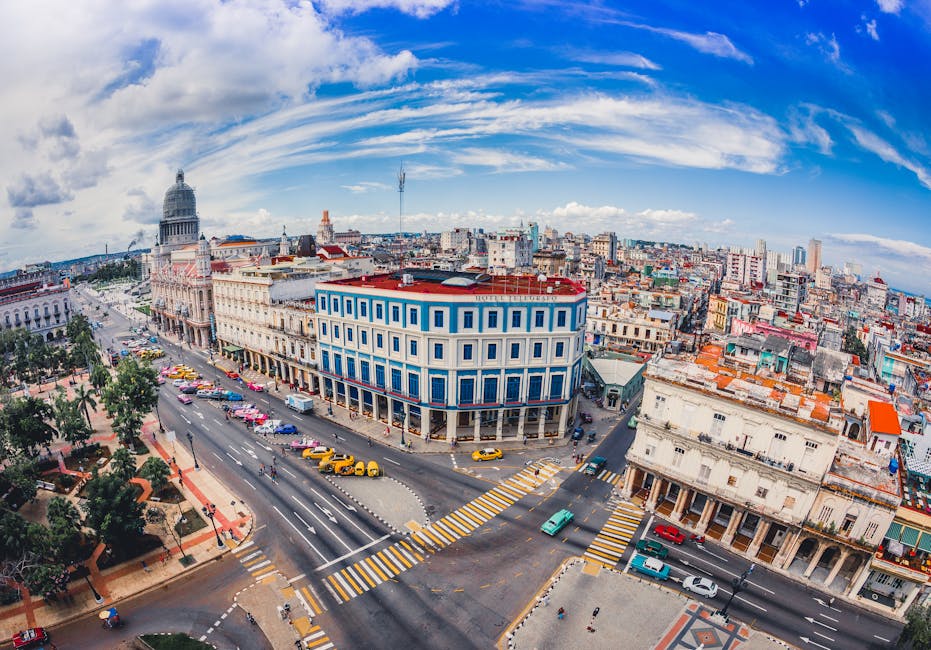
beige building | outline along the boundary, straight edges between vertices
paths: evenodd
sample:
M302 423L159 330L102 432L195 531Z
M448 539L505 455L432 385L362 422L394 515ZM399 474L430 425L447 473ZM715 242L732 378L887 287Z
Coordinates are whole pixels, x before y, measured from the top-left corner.
M313 301L314 288L317 282L345 277L344 273L314 258L299 258L273 265L244 267L216 273L213 277L217 335L220 353L282 382L306 390L315 390L316 340Z
M626 351L632 350L650 353L662 351L670 340L675 339L678 318L675 312L664 310L647 310L632 306L628 303L618 305L603 302L589 304L589 332L599 336L599 342L601 346L611 350Z

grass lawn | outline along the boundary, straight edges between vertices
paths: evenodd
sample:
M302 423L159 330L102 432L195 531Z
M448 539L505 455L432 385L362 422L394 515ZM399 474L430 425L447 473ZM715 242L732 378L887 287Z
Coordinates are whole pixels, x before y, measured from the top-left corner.
M173 634L152 634L142 635L140 638L155 650L197 650L212 649L213 646L194 639L184 634L177 633Z

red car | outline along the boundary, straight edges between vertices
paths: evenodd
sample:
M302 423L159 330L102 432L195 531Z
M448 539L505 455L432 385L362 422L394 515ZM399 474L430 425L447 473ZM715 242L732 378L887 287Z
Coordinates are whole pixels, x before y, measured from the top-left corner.
M246 385L250 390L258 392L263 392L265 389L265 385L252 382L247 382Z
M680 545L685 541L685 535L679 531L677 527L664 525L656 525L653 530L653 534L675 544Z
M31 628L19 632L12 637L13 648L25 648L47 641L49 637L44 628L39 627Z
M233 371L226 371L226 376L231 379L235 379L239 378L239 374L237 372Z

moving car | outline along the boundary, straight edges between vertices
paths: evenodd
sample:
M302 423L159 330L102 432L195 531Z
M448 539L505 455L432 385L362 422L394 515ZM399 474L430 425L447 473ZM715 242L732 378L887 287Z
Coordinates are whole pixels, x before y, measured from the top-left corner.
M226 391L225 396L227 401L236 401L238 402L244 399L242 394L231 391Z
M551 536L555 536L561 530L574 519L574 514L567 509L562 509L554 514L545 522L541 525L541 531Z
M48 640L49 636L43 627L36 627L21 631L13 635L12 640L14 648L27 648Z
M253 391L258 392L263 392L265 389L265 385L252 382L247 382L246 384L247 388Z
M496 448L485 448L474 451L472 454L472 461L487 461L502 458L503 454L501 450Z
M287 422L286 424L281 424L276 427L274 431L275 434L282 434L287 435L296 434L298 431L296 426Z
M636 542L636 550L641 553L661 559L665 559L668 555L668 548L659 542L652 540L642 539Z
M589 413L581 412L579 414L580 420L584 423L591 423L593 422L593 418Z
M179 386L179 391L184 394L192 395L197 393L199 389L196 386L186 383Z
M574 430L571 436L572 441L577 441L581 440L584 434L584 431L583 427L579 426L574 429Z
M656 525L653 530L653 534L662 538L675 544L680 545L685 541L685 535L679 531L679 529L673 526L663 525Z
M237 372L233 371L226 371L226 376L231 379L235 379L239 378L239 374Z
M194 401L190 396L180 392L177 396L178 401L179 401L183 404L190 404Z
M670 567L658 559L639 554L636 554L631 563L631 569L642 574L661 580L668 580L670 572Z
M172 383L174 387L180 387L186 384L187 382L188 381L182 378L176 378L178 379L174 379Z
M601 472L605 467L607 460L601 456L595 456L590 458L583 471L583 473L590 476L594 476Z
M703 577L689 575L682 580L682 585L685 590L698 595L713 599L716 597L718 590L717 584L707 578Z

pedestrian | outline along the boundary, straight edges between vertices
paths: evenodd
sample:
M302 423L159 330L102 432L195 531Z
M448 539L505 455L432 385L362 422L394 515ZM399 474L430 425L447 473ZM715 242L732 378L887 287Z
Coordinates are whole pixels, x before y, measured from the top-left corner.
M372 447L373 445L372 439L370 437L366 439L369 447Z
M600 607L596 607L593 611L592 615L592 619L595 619L599 613L600 611Z
M390 433L390 427L386 425L384 433L384 437L389 437Z
M146 573L149 573L151 570L147 565L145 561L144 560L140 562L143 569Z
M540 472L539 468L535 468L534 472L534 476L537 477L538 477Z
M265 470L265 465L263 464L261 464L259 474L262 475L264 474Z
M557 612L557 617L560 621L564 618L565 614L565 609L562 607L560 607Z

